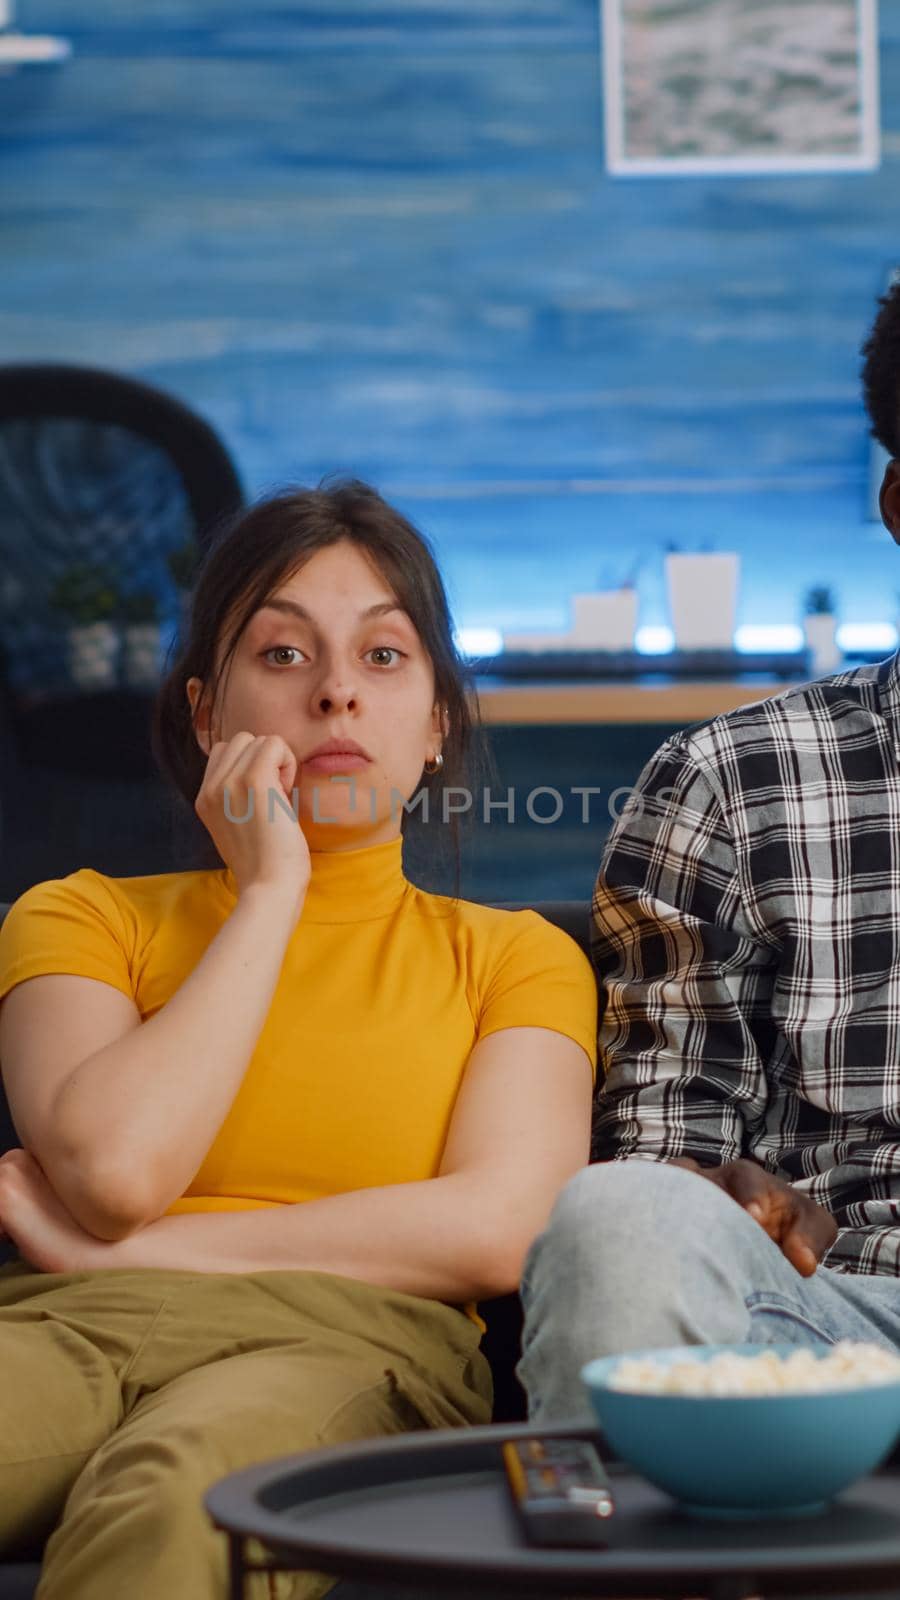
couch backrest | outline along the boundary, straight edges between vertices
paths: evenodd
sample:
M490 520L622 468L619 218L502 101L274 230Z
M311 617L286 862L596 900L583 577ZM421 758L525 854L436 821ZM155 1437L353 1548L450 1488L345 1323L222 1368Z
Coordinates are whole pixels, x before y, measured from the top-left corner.
M569 934L590 957L591 908L588 901L576 900L566 900L552 901L546 900L531 902L513 902L493 903L497 908L510 910L533 909Z
M580 945L585 952L589 954L590 907L586 901L536 901L529 907L526 902L515 902L495 903L501 910L533 909L571 935ZM11 1148L19 1146L19 1139L11 1118L4 1088L0 1078L0 1154ZM0 925L10 905L0 902Z

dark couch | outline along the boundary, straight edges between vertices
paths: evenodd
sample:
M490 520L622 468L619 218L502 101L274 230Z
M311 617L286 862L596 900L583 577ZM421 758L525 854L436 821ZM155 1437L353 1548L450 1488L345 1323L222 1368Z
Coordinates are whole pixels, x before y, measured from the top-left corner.
M524 1394L516 1379L514 1369L518 1359L522 1317L518 1294L513 1294L480 1304L480 1309L487 1325L482 1347L492 1367L495 1392L494 1420L499 1423L524 1419L526 1414ZM557 902L535 902L532 908L566 931L589 953L590 908L586 901L561 901ZM32 1600L40 1571L40 1551L29 1551L30 1561L0 1562L0 1600ZM19 1144L10 1116L5 1094L0 1081L0 1153ZM343 1581L332 1593L335 1600L365 1600L379 1591ZM7 1259L15 1252L0 1242L0 1260ZM6 904L0 903L0 923L8 908ZM506 909L522 909L521 905L509 903Z

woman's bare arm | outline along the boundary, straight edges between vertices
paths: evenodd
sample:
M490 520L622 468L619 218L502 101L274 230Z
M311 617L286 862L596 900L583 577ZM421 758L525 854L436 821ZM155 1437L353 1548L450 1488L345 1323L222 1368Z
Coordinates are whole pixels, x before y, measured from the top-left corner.
M187 1188L230 1109L267 1016L288 942L302 910L311 869L308 846L290 806L268 806L270 791L287 800L297 761L280 735L256 736L244 730L213 744L194 807L238 883L238 904L195 967L159 1013L141 1025L133 1000L95 981L61 973L28 979L9 994L0 1010L3 1075L17 1132L76 1221L101 1238L118 1238L162 1214Z
M296 892L267 885L247 889L193 970L157 1015L85 1056L64 1072L51 1099L38 1081L55 1071L47 1035L56 1034L58 1057L64 1061L66 1050L64 1019L47 1019L40 978L28 980L10 993L3 1005L3 1063L10 1108L24 1144L35 1151L51 1183L77 1221L105 1238L158 1217L184 1192L213 1141L235 1097L265 1021L298 912ZM85 1004L97 987L91 980L67 979L85 987ZM90 1032L89 1018L79 1028L82 1039Z
M512 1027L487 1036L473 1050L451 1122L440 1170L435 1178L337 1194L317 1200L258 1209L165 1216L110 1246L75 1240L49 1221L12 1216L26 1245L53 1252L54 1270L89 1270L95 1267L171 1268L199 1272L243 1272L304 1269L338 1274L412 1294L456 1302L492 1297L518 1287L528 1245L546 1225L559 1190L588 1160L592 1087L590 1062L581 1046L567 1036L539 1027Z

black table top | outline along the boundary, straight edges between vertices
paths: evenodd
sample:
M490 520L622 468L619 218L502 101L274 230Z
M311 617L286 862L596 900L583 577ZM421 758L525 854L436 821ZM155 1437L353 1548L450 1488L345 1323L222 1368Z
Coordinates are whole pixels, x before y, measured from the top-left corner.
M611 1478L617 1509L607 1524L607 1549L539 1549L526 1544L509 1498L500 1446L505 1439L553 1434L600 1440L590 1424L544 1428L522 1424L436 1431L367 1441L283 1457L226 1477L208 1491L204 1502L216 1525L233 1534L258 1537L288 1570L313 1569L343 1576L538 1593L609 1595L827 1593L900 1588L900 1473L882 1470L850 1487L820 1515L721 1520L690 1517L637 1474L613 1467Z

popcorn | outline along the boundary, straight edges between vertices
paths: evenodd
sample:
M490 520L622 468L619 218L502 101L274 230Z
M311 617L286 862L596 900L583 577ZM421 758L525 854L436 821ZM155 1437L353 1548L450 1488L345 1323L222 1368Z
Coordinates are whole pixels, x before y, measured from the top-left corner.
M647 1358L622 1358L607 1381L610 1388L636 1393L718 1397L743 1397L822 1392L900 1381L900 1356L875 1344L843 1340L834 1345L827 1355L817 1356L812 1350L799 1348L786 1357L764 1348L756 1356L725 1352L704 1360L684 1358L669 1362Z

